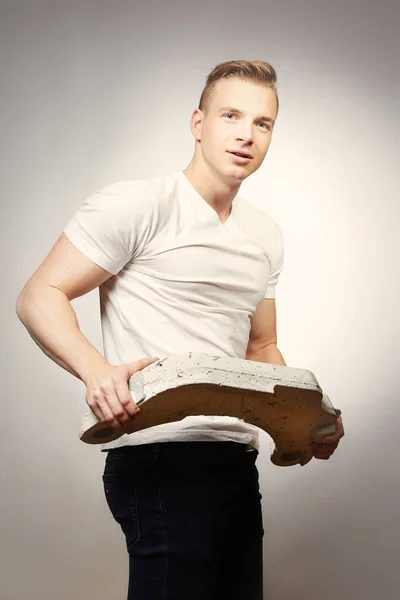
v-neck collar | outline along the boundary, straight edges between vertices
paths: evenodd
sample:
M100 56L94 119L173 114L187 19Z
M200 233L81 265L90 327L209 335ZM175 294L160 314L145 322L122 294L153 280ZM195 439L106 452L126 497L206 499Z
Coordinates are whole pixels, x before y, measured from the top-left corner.
M237 195L233 200L231 206L231 211L226 221L222 223L217 212L215 210L197 191L186 176L183 171L180 171L175 173L175 174L182 183L185 188L190 192L192 196L199 204L203 206L206 211L210 214L210 210L215 218L215 219L221 227L228 227L231 225L236 206L236 201Z

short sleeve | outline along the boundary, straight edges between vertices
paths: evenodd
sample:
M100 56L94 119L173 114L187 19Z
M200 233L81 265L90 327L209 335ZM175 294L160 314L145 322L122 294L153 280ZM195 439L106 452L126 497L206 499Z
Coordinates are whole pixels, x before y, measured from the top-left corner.
M276 226L276 237L274 246L274 250L271 256L271 268L269 277L267 290L265 294L265 298L275 299L276 295L276 286L278 282L279 278L284 266L284 245L283 236L282 232L278 226Z
M86 199L64 229L65 234L78 250L102 268L115 275L129 262L140 246L144 244L150 232L154 209L154 199L146 182L136 181L127 181L112 184L96 192Z

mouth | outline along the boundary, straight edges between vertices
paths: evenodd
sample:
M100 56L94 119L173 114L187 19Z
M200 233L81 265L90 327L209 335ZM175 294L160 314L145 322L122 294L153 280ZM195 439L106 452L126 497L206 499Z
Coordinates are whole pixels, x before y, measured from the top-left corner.
M241 158L245 158L250 159L254 157L250 154L250 153L242 151L228 151L229 153L239 157Z

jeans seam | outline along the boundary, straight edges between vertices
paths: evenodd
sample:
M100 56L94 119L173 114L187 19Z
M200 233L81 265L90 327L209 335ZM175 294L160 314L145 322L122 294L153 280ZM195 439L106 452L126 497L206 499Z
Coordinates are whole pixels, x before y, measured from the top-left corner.
M167 599L167 582L168 560L168 542L167 529L165 515L163 510L160 485L159 477L157 481L158 492L159 506L164 526L165 538L165 560L164 583L164 593L163 598Z
M132 497L131 513L133 525L133 544L131 544L131 547L137 543L140 539L140 530L138 514L137 507L137 501L136 488L133 483L131 491Z

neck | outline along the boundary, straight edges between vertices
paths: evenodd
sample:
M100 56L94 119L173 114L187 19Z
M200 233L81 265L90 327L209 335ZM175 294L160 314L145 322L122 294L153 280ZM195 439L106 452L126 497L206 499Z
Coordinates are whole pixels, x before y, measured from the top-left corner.
M183 172L191 184L209 205L218 213L219 217L223 220L228 218L231 211L232 202L238 192L240 187L240 183L230 184L225 181L214 171L207 167L204 162L197 159L195 154L188 166Z

